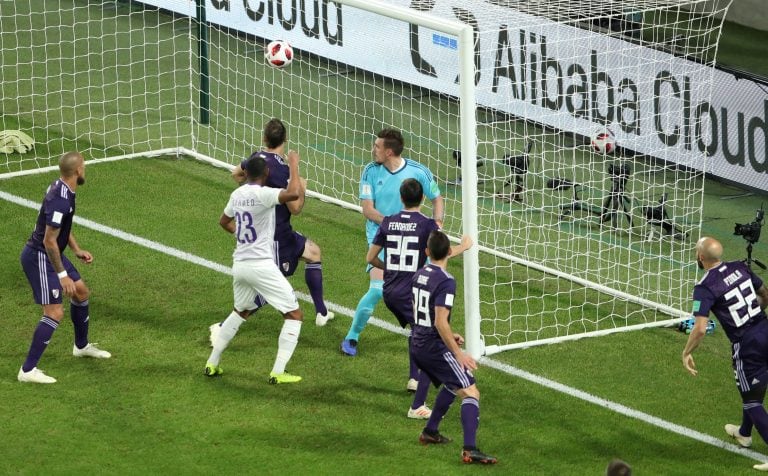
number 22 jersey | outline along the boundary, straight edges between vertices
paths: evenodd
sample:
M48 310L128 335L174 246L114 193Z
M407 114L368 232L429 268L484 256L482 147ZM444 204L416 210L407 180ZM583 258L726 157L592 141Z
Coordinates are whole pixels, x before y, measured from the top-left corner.
M766 315L759 305L756 292L763 284L762 280L757 276L741 261L724 262L709 270L694 288L693 295L693 315L698 316L707 316L710 311L715 315L731 342L739 342L750 327L759 322L766 319Z

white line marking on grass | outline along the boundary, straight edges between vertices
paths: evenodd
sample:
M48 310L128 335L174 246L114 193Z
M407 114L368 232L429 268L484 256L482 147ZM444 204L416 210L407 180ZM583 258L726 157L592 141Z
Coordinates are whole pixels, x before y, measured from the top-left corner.
M760 462L768 460L766 456L755 451L743 448L698 431L679 425L577 389L537 375L487 357L482 357L479 361L483 364L512 376L524 379L528 381L582 400L626 416L700 442L714 446L736 454L748 457ZM76 216L73 220L79 225L134 244L231 276L231 268L195 255L113 228ZM1 191L0 199L35 210L39 208L38 203ZM407 335L407 331L386 321L372 317L369 322L390 332ZM354 310L334 303L327 303L327 307L334 312L350 317L354 316ZM296 292L297 297L307 302L311 302L311 297L304 293Z

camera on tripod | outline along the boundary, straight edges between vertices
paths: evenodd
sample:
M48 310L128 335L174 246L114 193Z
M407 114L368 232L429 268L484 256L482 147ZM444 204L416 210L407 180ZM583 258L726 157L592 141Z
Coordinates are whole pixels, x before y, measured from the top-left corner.
M607 166L607 171L612 179L622 179L626 181L630 176L631 174L631 168L629 164L625 163L620 163L609 163Z
M763 218L764 220L764 210L762 206L757 212L755 220L753 222L746 224L735 223L734 235L741 236L751 244L757 243L760 237Z

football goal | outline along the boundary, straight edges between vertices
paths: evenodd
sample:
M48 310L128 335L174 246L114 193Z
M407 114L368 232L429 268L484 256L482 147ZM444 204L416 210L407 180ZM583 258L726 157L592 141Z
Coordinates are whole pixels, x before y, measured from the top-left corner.
M225 168L237 163L261 145L262 124L278 116L289 126L289 145L300 152L311 196L358 211L357 184L376 133L384 127L398 127L406 138L405 156L427 165L438 178L446 204L445 230L454 237L469 233L478 245L463 257L463 305L452 319L465 324L468 350L475 356L521 347L668 324L681 320L695 275L691 252L700 230L708 129L706 109L722 20L729 0L453 1L364 0L255 2L165 0L24 2L2 2L0 18L0 51L5 65L0 71L0 179L49 170L63 150L80 149L92 163L150 156L192 158ZM287 68L275 68L264 62L264 46L273 39L289 40L297 56ZM23 145L16 130L28 135L35 143Z

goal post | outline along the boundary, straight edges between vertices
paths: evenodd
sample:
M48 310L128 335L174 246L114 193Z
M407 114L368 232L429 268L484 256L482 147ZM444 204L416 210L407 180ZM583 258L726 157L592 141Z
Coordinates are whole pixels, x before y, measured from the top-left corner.
M311 196L358 211L357 185L375 133L387 126L402 130L406 139L405 156L426 164L437 177L446 203L445 231L454 238L468 233L477 245L463 255L463 302L457 302L454 323L464 325L468 352L477 357L509 349L663 325L681 319L696 271L690 262L702 220L703 180L717 125L711 99L711 72L727 0L625 0L618 9L614 1L497 2L469 1L351 0L300 2L246 2L169 0L111 1L66 0L61 2L5 2L0 17L0 49L5 65L0 74L0 130L22 130L35 138L35 149L25 154L0 154L0 179L47 169L62 151L77 148L95 161L157 156L185 156L221 167L233 166L261 145L263 123L278 116L288 125L290 147L299 150ZM264 45L275 38L291 41L297 56L284 70L267 66L263 58ZM591 141L598 134L607 135L611 147ZM365 260L359 256L360 279Z

